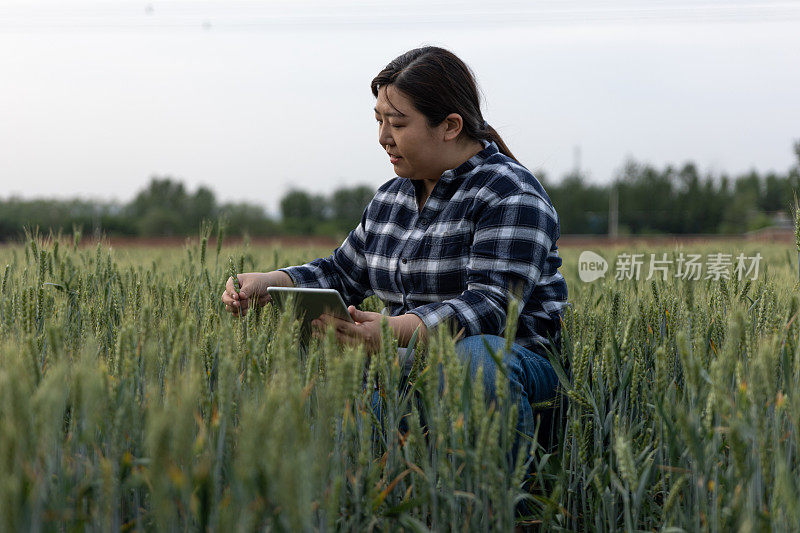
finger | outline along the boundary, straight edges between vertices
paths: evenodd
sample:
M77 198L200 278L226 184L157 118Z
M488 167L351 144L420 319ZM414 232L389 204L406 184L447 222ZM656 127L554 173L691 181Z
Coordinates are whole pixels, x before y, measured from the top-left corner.
M356 337L360 337L357 325L337 318L336 324L335 322L336 331L350 336Z
M330 323L335 325L338 327L339 324L351 324L351 323L339 317L332 315L326 314L322 314L318 319L323 320L327 323Z
M249 298L251 295L251 287L248 285L243 285L241 279L239 285L240 287L238 295L241 298Z
M343 344L351 346L355 346L359 345L362 341L362 339L344 333L337 330L336 335L337 340Z
M335 317L328 315L323 314L318 318L312 321L312 325L316 324L319 329L323 332L327 332L328 329L332 328L335 334L338 330L338 322L348 323Z
M222 298L223 302L228 303L237 303L238 305L239 300L234 299L235 297L235 293L231 293L226 290L226 291L223 292Z
M345 340L351 344L356 344L362 341L362 336L354 329L346 326L353 326L348 322L341 321L334 324L334 332L337 338L343 341Z
M357 309L355 306L350 306L348 309L350 315L354 322L359 323L365 322L369 319L369 315L365 312Z
M326 330L329 327L333 327L334 331L338 333L341 332L350 335L352 334L351 330L346 328L347 325L353 325L351 323L334 316L330 315L321 315L318 319Z
M238 295L234 292L228 294L231 299L232 305L246 309L249 305L249 299L242 295Z
M319 322L323 327L327 327L329 325L335 325L335 317L332 316L327 314L322 314L316 319L314 320Z
M235 289L233 282L233 277L229 277L226 283L226 291L230 294L233 299L238 299L238 296ZM237 278L238 280L238 275Z
M319 320L313 320L311 323L312 332L312 336L316 338L323 338L325 333L325 329L322 324Z

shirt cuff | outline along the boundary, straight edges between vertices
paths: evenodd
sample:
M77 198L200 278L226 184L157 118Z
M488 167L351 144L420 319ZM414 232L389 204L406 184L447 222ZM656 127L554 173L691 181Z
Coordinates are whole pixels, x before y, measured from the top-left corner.
M292 280L294 286L299 288L304 287L319 287L320 285L318 278L306 267L301 265L299 266L295 266L277 269L287 274Z
M455 332L466 328L453 306L443 302L435 302L419 306L407 312L413 314L420 318L429 332L443 323L451 323L455 324Z

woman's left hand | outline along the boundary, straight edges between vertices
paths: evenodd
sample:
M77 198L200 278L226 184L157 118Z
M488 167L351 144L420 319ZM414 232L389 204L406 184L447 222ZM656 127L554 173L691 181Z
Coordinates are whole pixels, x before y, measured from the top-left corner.
M379 349L381 342L381 319L383 315L379 313L362 311L351 305L347 308L355 324L330 315L324 314L310 323L313 328L322 335L329 325L333 325L338 340L346 344L353 345L363 344L368 353L374 353Z

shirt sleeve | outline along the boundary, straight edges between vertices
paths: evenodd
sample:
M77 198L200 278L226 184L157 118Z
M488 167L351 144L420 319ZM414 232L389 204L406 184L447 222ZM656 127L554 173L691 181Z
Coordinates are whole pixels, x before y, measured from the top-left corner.
M457 330L463 329L465 336L484 334L502 335L506 325L506 317L510 295L515 294L519 299L518 313L530 297L542 274L553 242L558 239L558 219L552 206L541 197L532 193L520 192L487 205L477 220L467 266L467 289L457 297L440 302L429 303L415 308L409 312L419 316L427 328L431 329L444 322L454 322Z
M289 275L296 287L332 288L338 290L347 305L358 305L368 296L372 294L364 255L366 210L357 228L350 232L341 245L327 258L320 258L303 265L289 267L278 269Z

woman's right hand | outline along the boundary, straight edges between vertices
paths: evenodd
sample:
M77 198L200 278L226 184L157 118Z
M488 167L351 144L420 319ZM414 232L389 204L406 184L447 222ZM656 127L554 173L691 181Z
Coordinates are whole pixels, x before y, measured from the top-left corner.
M292 280L285 272L279 271L265 273L254 272L238 274L237 276L240 288L239 293L235 290L232 277L228 278L225 290L222 295L222 301L225 305L225 309L235 315L246 316L247 310L254 302L261 307L271 301L267 289L272 286L284 286L289 287L293 286Z

